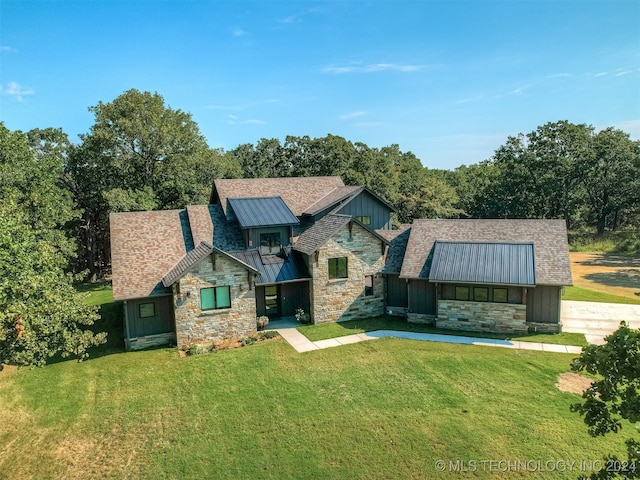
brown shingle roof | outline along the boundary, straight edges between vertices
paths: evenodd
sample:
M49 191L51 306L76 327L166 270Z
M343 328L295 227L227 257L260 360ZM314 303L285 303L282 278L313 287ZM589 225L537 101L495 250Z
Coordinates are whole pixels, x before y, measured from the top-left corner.
M388 230L380 229L376 230L376 233L383 237L389 242L389 246L385 260L385 264L383 272L387 274L399 274L401 269L410 233L411 225L404 224L397 230Z
M114 300L121 300L145 297L166 292L161 283L162 278L186 253L185 241L180 216L181 210L115 213L110 214L111 251Z
M190 205L186 207L194 244L197 245L202 242L213 245L214 241L214 229L209 205Z
M244 198L259 197L280 196L295 215L300 217L305 210L337 188L345 186L341 178L336 176L327 176L323 177L296 177L274 178L238 179L219 179L214 181L214 192L219 199L223 210L226 215L227 203L227 198Z
M300 235L293 248L297 251L310 255L319 249L324 243L352 220L351 216L346 215L328 214L321 219Z
M436 240L449 241L492 242L533 242L535 250L535 266L536 284L541 285L572 285L565 220L436 220L420 219L413 222L400 274L400 278L428 278L429 266L427 261Z
M341 187L337 187L313 204L308 206L303 213L310 215L314 215L328 208L345 199L355 195L365 188L361 186L345 186Z

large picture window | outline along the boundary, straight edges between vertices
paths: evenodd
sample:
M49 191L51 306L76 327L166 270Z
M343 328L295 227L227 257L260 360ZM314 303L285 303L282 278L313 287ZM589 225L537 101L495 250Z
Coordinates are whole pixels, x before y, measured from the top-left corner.
M455 300L469 300L470 298L469 293L469 287L463 286L456 286L455 289Z
M222 286L220 287L204 288L200 290L201 304L201 309L205 310L222 309L231 307L230 292L230 286Z
M332 258L328 259L328 264L329 278L332 279L348 278L348 270L347 257L341 257L339 258Z
M474 301L481 302L487 302L489 299L489 289L486 287L474 287L473 292L473 297Z
M272 232L270 233L264 233L260 234L260 253L267 255L272 254L276 254L280 253L280 249L282 244L280 232Z
M500 303L507 303L508 301L508 289L506 288L493 288L493 302Z

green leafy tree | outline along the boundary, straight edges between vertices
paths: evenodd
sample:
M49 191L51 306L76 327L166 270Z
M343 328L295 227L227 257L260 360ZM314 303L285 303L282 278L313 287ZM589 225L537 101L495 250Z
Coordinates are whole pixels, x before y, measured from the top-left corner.
M630 328L623 322L619 329L607 337L605 345L589 345L572 364L572 370L577 372L585 371L598 377L582 396L583 402L571 405L571 410L583 416L590 435L596 437L619 432L622 428L622 420L626 420L633 424L640 422L640 330ZM607 465L612 465L616 468L605 468L591 475L591 479L628 478L640 478L640 437L636 428L636 435L626 440L627 458L622 460L615 456L606 457Z

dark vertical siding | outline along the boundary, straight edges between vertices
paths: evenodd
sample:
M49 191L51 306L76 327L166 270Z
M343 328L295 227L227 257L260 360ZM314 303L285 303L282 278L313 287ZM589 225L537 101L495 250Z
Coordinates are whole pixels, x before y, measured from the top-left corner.
M408 308L408 296L407 283L405 279L400 279L396 273L395 275L386 275L387 301L388 306Z
M436 315L437 306L435 284L429 282L425 280L409 280L409 308L412 313Z
M391 229L390 215L391 210L366 191L363 191L340 209L337 213L356 216L371 216L371 224L366 227L372 229Z
M266 308L264 294L265 296L265 290L264 286L255 286L256 312L257 317L261 316L266 315Z
M130 338L134 338L165 333L175 332L175 325L173 313L172 296L165 296L136 300L127 301L127 312L129 324L129 330ZM139 313L139 304L155 303L155 317L140 318Z
M310 298L309 297L309 284L308 280L303 282L285 283L281 285L281 314L284 316L289 316L294 315L297 308L302 308L305 312L309 313Z
M559 317L560 297L561 287L541 286L528 289L527 298L527 322L552 323L559 323Z
M302 308L305 312L309 313L310 309L309 282L308 281L285 283L280 284L280 316L291 316L295 314L297 308ZM256 286L256 312L257 316L266 315L265 294L265 286Z

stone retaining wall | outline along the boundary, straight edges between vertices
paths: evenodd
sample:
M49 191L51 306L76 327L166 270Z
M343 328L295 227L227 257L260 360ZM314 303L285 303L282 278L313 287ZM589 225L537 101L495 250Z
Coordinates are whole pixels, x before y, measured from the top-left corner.
M526 321L526 305L516 304L445 300L439 300L438 305L438 317L436 323L436 327L459 330L501 333L523 334L528 332Z

